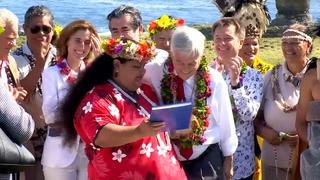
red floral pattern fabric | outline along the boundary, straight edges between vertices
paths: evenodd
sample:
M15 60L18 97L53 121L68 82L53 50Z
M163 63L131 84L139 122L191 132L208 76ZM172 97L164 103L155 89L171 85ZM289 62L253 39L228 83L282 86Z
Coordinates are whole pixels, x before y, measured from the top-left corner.
M81 138L86 143L85 150L86 154L89 160L88 171L89 180L136 179L160 180L161 179L186 179L185 174L177 159L172 147L169 149L165 146L161 146L156 137L144 137L132 143L117 147L105 148L101 148L94 145L94 140L100 129L105 125L111 123L126 126L138 125L145 119L144 114L138 109L136 105L129 100L123 95L110 83L97 86L84 97L77 110L75 116L75 126L77 131ZM136 94L135 98L138 104L150 112L151 106L149 102L140 95ZM164 133L160 133L161 140L167 145ZM150 92L150 88L144 87L148 92L144 93L150 96L155 93ZM154 94L151 99L157 99Z

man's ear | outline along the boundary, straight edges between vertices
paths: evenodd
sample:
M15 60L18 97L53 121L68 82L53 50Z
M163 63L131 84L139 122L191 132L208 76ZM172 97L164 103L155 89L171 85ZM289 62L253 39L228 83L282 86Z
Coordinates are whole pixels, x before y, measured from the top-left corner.
M240 39L239 44L240 42L239 51L241 49L244 43L244 39Z
M142 24L141 26L140 24L139 29L140 34L143 34L144 30L144 28Z

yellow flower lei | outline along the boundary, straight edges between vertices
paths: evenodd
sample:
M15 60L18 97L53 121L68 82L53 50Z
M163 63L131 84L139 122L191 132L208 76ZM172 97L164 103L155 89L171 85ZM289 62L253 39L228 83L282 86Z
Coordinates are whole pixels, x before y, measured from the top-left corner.
M5 31L4 27L0 26L0 34L1 34Z
M159 19L155 20L151 20L150 22L147 26L147 31L149 32L150 36L151 37L160 32L163 30L171 30L176 28L176 27L184 25L185 23L183 19L179 19L171 18L167 15L162 15Z
M55 25L54 30L54 32L58 37L63 29L63 27L59 25Z
M256 56L256 57L253 62L253 66L252 67L257 70L263 75L270 70L274 69L273 68L273 65L270 64L263 61L260 57Z

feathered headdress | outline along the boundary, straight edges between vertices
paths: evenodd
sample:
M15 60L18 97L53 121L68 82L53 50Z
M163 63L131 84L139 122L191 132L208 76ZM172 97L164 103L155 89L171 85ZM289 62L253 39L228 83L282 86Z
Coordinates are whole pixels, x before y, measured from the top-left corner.
M213 0L213 1L219 9L221 13L222 13L224 17L234 17L240 20L241 24L245 26L246 32L246 37L261 37L264 32L265 32L270 21L270 16L268 12L268 10L265 4L265 0Z

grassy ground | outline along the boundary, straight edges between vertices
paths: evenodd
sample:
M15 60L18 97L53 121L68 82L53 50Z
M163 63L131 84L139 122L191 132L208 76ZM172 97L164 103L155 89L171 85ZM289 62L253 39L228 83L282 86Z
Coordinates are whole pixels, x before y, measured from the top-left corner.
M282 54L281 43L281 38L272 36L273 37L265 37L261 38L260 43L260 51L259 55L263 60L272 64L277 64L282 63L284 59ZM203 24L201 25L194 25L193 27L197 28L198 29L205 35L207 40L208 40L206 44L206 49L205 54L206 52L207 59L212 60L215 56L215 55L212 49L211 25L207 24ZM313 51L310 57L317 56L315 57L320 57L320 38L316 38L314 41L313 47ZM264 35L266 35L270 36L271 35L267 33ZM278 27L273 27L276 28Z
M284 59L282 54L281 43L281 38L262 38L260 41L260 52L259 54L262 59L269 63L274 64L282 63L283 59ZM318 37L314 42L313 47L313 51L310 57L317 56L315 57L320 57L320 40ZM212 42L211 40L206 42L206 53L207 59L211 60L215 57L214 53L212 49Z

